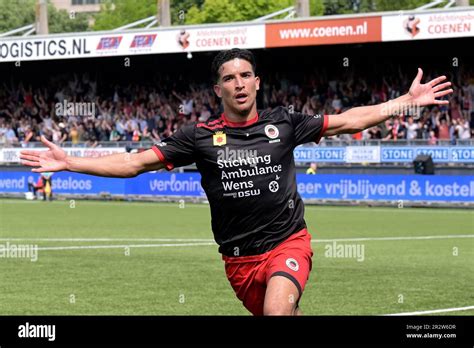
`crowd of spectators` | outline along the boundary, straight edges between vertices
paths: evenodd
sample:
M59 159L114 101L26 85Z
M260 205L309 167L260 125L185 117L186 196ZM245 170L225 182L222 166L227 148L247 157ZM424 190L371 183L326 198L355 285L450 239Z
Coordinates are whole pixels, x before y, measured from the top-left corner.
M93 147L102 142L135 141L158 142L169 136L180 127L189 123L206 121L209 117L222 113L222 107L209 84L196 81L185 84L186 88L175 89L169 86L131 83L123 84L99 83L100 79L92 78L87 73L56 76L40 85L18 82L3 83L0 87L0 145L28 147L31 142L38 142L40 134L57 143L71 142L73 146L83 145ZM339 114L352 107L381 103L399 96L407 91L413 77L401 73L389 75L377 83L351 75L332 79L323 74L312 73L294 80L291 74L274 73L263 77L259 97L259 108L271 108L282 105L288 107L293 111L309 114ZM330 138L349 140L364 140L373 139L397 141L402 139L413 140L424 140L433 145L442 140L454 143L459 139L473 138L474 120L472 113L474 100L474 80L472 76L460 76L452 79L454 92L449 101L449 105L426 107L410 115L392 118L384 123L353 135L342 135ZM68 105L83 105L82 110L75 107L69 110Z

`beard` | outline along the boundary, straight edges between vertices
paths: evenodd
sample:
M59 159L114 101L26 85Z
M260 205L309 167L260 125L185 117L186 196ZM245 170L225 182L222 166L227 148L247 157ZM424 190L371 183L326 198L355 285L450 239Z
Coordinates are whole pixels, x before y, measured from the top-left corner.
M234 114L241 116L243 118L248 117L254 107L256 102L255 99L247 105L243 106L244 105L240 105L234 106L235 105L230 106L230 108Z

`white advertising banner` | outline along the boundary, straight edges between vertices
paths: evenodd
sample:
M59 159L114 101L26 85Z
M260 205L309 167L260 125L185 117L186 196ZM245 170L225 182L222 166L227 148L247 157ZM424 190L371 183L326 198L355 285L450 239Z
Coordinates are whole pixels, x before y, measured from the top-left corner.
M382 41L401 41L412 40L435 39L445 38L468 37L474 36L474 10L467 11L415 14L403 14L387 16L382 16Z
M243 26L195 27L188 29L175 29L157 30L142 32L123 32L100 34L77 34L73 36L54 36L43 38L30 37L26 38L4 39L0 38L0 62L4 62L74 58L83 58L107 56L123 56L143 54L173 53L221 50L235 47L244 48L265 48L265 24L260 24Z
M265 24L259 24L257 25L238 26L226 27L207 27L165 31L161 33L161 40L158 46L159 53L194 52L205 51L224 50L237 47L242 49L261 48L265 47Z
M380 146L346 146L346 163L380 163Z
M111 147L89 148L67 147L62 149L70 156L81 157L99 157L112 154L118 153L125 152L125 148L121 147ZM22 150L28 150L43 151L48 149L46 148L0 148L0 163L19 163L20 161L19 155Z
M312 45L314 33L305 28L306 22L301 20L281 20L268 23L254 22L233 23L225 25L195 25L175 27L118 31L56 34L46 36L10 37L0 37L0 62L11 62L35 60L120 56L148 54L212 51L228 49L235 47L251 49L280 46L284 46L279 35L293 35L289 43L297 39ZM453 8L449 9L392 13L373 18L372 31L373 37L368 41L379 41L381 32L381 41L406 41L422 39L432 39L474 36L474 11L469 8ZM335 21L349 24L361 18L349 15L344 18L338 17ZM330 16L314 18L314 23L331 21ZM340 40L348 40L349 36L341 35ZM360 42L367 42L366 37Z

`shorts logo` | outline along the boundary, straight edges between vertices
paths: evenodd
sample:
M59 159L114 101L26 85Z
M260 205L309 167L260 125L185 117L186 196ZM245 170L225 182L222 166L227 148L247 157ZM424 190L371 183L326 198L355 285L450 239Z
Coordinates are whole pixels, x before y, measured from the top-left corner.
M264 127L265 134L266 134L268 138L272 139L276 139L279 135L279 131L277 127L273 125L268 125Z
M297 261L296 260L292 258L288 258L286 261L286 265L292 270L296 272L297 271L299 270L299 266Z

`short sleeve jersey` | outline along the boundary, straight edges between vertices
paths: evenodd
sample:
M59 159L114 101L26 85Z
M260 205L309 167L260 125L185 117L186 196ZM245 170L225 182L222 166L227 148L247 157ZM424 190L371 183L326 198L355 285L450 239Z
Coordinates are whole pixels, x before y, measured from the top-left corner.
M306 227L303 202L297 191L296 174L293 151L296 146L313 141L319 142L327 127L328 119L326 115L307 115L299 113L290 113L286 108L278 107L271 110L259 111L253 119L240 123L230 122L223 114L205 122L184 126L162 142L154 145L153 149L168 170L195 163L202 177L201 183L210 204L213 234L221 253L228 256L242 256L262 254L272 249L291 235Z

